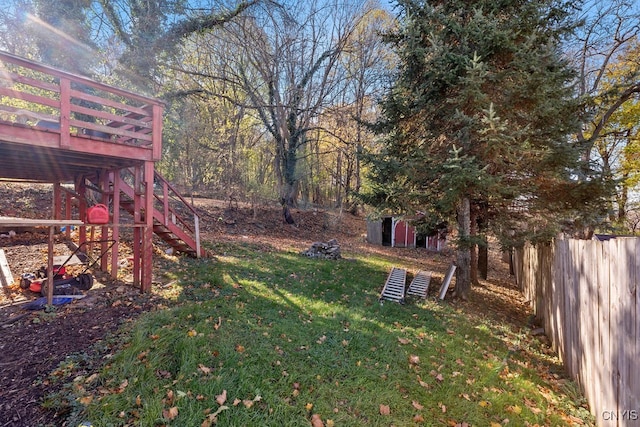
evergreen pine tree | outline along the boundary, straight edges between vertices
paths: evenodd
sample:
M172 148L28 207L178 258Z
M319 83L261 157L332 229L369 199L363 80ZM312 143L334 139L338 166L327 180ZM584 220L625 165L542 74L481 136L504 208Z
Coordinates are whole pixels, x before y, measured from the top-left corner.
M364 199L378 207L408 212L427 211L426 222L435 223L456 217L458 249L456 295L468 299L471 283L471 249L484 240L473 231L480 219L508 246L517 241L549 239L576 209L583 207L599 193L588 189L594 182L578 182L574 173L579 167L579 153L569 138L581 124L579 101L572 87L575 75L559 50L561 39L573 30L569 17L575 2L558 0L457 0L425 1L399 0L399 28L387 37L399 56L399 69L394 85L382 103L384 116L374 127L382 138L382 152L369 157L371 186Z

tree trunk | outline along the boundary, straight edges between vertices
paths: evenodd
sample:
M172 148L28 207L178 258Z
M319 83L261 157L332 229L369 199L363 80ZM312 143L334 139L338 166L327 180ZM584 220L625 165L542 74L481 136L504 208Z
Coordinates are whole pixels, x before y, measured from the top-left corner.
M479 277L484 280L487 280L488 276L488 240L486 236L487 229L488 207L487 203L481 203L479 212L477 216L478 234L482 241L478 246L478 261L477 259Z
M459 243L457 251L457 260L456 277L455 296L465 300L469 297L471 285L470 271L471 261L471 253L469 245L470 229L470 203L469 199L465 197L461 201L458 207L458 223Z
M627 214L626 210L628 202L628 188L626 185L622 185L618 199L618 206L617 219L618 223L622 225L625 223ZM625 180L628 178L628 173L623 173L622 179Z
M479 275L483 280L487 280L488 276L488 243L486 238L483 237L484 243L478 246L478 269Z
M470 280L471 284L475 285L479 284L478 277L478 259L477 244L473 243L469 248L470 254ZM477 236L478 229L477 220L477 215L476 210L471 209L470 214L470 220L469 218L470 227L469 236Z

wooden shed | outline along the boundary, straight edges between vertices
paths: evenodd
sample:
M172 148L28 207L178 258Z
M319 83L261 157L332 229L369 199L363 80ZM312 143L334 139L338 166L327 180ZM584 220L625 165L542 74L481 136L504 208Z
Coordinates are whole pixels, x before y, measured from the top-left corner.
M402 217L388 216L373 220L367 220L367 240L369 243L393 247L424 248L434 251L442 251L446 246L446 239L445 234L436 232L430 235L417 232L410 219Z

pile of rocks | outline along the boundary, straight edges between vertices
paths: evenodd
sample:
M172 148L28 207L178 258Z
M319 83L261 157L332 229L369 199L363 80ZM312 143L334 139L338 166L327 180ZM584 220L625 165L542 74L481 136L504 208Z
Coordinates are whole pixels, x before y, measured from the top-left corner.
M341 259L341 254L340 245L336 239L332 239L327 242L314 242L309 249L301 252L301 254L312 258L335 259Z

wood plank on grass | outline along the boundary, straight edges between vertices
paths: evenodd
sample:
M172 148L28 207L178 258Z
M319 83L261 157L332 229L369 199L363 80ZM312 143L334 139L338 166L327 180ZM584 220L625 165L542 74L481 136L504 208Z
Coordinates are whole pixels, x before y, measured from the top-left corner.
M440 300L444 300L446 294L456 269L456 265L455 264L451 264L446 274L441 287L439 294L439 298Z

